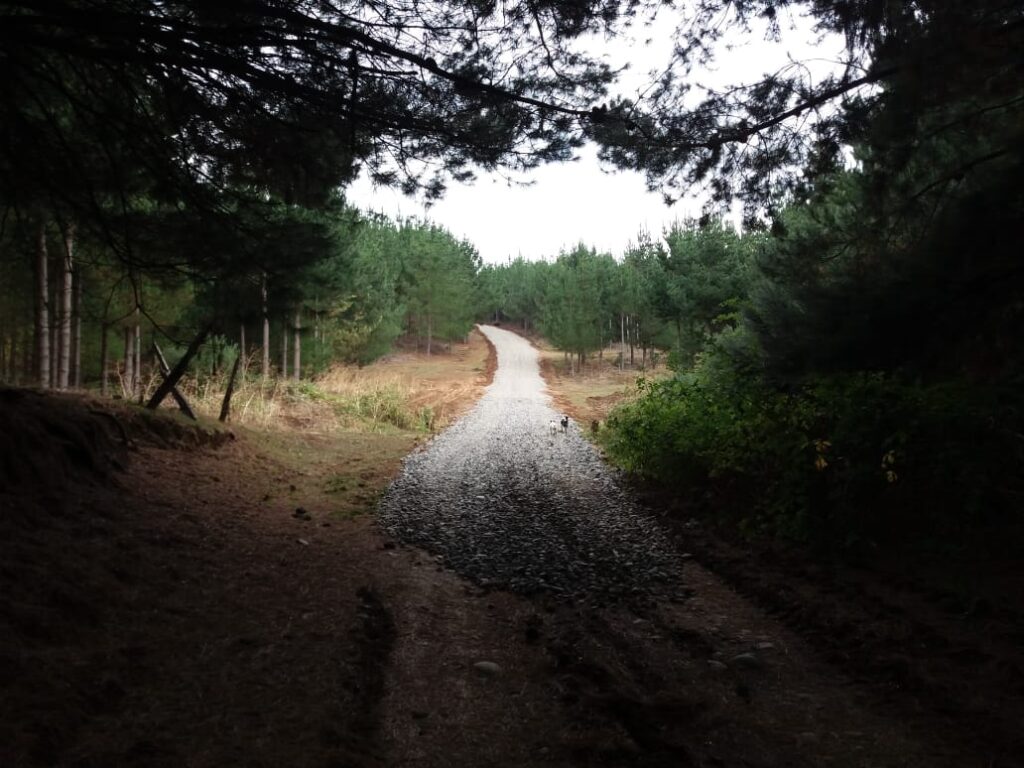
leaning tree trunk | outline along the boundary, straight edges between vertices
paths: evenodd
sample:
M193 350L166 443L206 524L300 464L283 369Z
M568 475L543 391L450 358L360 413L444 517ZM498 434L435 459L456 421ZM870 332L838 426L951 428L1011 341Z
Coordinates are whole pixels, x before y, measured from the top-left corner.
M59 390L67 390L70 379L72 324L73 289L73 254L75 230L73 224L68 224L64 231L64 248L59 281L59 301L60 305L59 320L58 363L56 385Z
M36 235L36 280L35 345L37 382L41 388L48 388L50 381L50 338L48 276L48 257L46 241L46 220L40 220Z
M296 381L300 380L301 376L301 308L298 308L295 314L293 353L293 374Z
M147 409L156 409L165 397L172 392L187 369L189 364L205 340L210 331L210 326L208 325L200 330L176 365L166 376L146 405Z

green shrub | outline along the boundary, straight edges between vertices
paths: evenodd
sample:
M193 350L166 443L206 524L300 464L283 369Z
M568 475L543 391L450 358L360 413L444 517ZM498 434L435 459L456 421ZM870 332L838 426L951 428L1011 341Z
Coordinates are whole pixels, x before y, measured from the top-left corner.
M875 373L850 373L807 378L789 387L772 386L757 376L737 374L707 358L691 372L661 383L640 382L640 397L613 412L603 439L610 457L625 469L681 490L691 499L707 502L748 532L760 532L848 547L909 538L926 544L953 540L993 524L1015 523L1024 465L1024 440L1021 436L1021 397L1017 390L976 389L961 381L927 385Z

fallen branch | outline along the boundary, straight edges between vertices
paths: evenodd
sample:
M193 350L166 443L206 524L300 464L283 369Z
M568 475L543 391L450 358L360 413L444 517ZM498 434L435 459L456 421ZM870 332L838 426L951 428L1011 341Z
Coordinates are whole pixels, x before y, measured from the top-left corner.
M234 389L236 378L243 355L244 351L240 349L233 366L226 391L224 397L219 417L220 422L225 423L230 413L230 404Z

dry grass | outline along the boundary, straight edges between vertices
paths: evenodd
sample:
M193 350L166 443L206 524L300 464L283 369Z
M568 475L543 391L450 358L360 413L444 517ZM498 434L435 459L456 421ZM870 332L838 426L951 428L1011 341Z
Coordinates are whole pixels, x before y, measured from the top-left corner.
M616 345L608 346L602 355L595 353L589 357L583 369L572 372L563 352L554 348L544 339L532 338L531 342L539 349L542 374L551 395L558 407L586 428L591 428L594 422L604 423L613 407L636 395L636 381L640 378L655 379L667 377L671 372L663 365L643 371L637 367L620 370L617 364L620 347Z
M400 468L402 459L432 432L443 428L474 404L493 375L495 360L484 337L474 330L467 344L453 344L451 350L429 356L419 353L397 353L366 367L337 366L313 381L293 382L248 375L239 381L232 402L231 427L255 459L277 467L260 489L266 503L279 503L340 517L352 517L371 511L381 493ZM223 395L224 381L211 380L200 385L186 380L181 388L202 419L218 417ZM170 397L163 407L175 408Z
M470 334L468 344L453 344L450 351L428 356L424 353L404 352L396 353L365 367L337 366L318 378L317 385L325 392L350 400L374 399L374 393L382 393L384 400L401 402L408 413L415 414L416 422L429 431L441 429L453 421L478 399L492 372L488 369L489 351L486 341L478 331Z
M319 433L346 432L432 432L441 429L455 419L476 401L489 379L489 349L483 336L475 331L470 334L468 343L452 345L451 350L428 356L422 353L398 353L366 367L336 366L311 381L293 381L250 374L239 376L232 401L230 423L260 430L296 430ZM198 415L215 419L219 414L227 378L206 378L201 383L185 378L179 386ZM146 381L147 395L155 389L157 381ZM173 408L173 401L169 397L163 406Z

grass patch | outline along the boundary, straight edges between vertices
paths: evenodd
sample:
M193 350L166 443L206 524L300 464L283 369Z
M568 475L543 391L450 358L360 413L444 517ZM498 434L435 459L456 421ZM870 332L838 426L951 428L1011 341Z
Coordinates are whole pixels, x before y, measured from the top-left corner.
M293 429L323 433L338 431L384 433L407 431L429 433L442 429L464 412L477 400L487 382L489 349L482 336L474 330L467 343L452 344L450 351L442 350L430 356L421 353L401 352L364 367L337 365L312 380L295 381L242 372L236 382L230 421L234 425L263 430ZM219 414L227 382L227 374L200 378L184 377L178 386L199 416L215 420ZM146 382L146 399L155 389L158 382L153 378ZM174 409L173 401L169 397L163 407Z

